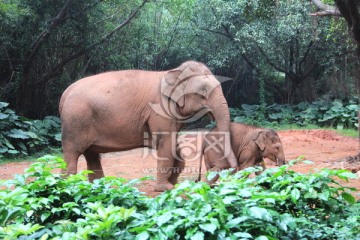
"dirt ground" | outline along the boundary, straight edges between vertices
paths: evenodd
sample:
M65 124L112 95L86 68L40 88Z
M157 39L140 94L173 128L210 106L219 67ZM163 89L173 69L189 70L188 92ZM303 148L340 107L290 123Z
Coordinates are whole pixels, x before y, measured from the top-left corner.
M306 160L311 160L314 164L309 165L304 163L296 164L290 168L296 171L303 173L314 171L317 169L325 168L348 169L356 172L360 178L360 162L359 158L349 160L349 157L358 155L360 151L360 143L358 138L343 137L330 130L289 130L278 132L283 144L287 161L295 159L302 155ZM136 149L128 151L104 154L102 158L103 169L106 176L115 176L130 179L140 178L146 176L156 176L156 160L153 152L146 148L142 149ZM0 165L0 179L8 179L13 178L14 174L21 174L25 168L29 166L32 162L17 162ZM187 161L185 170L180 176L179 180L190 179L195 180L198 176L198 161ZM138 187L149 196L155 196L159 194L153 191L155 179L142 182ZM349 183L341 182L346 186L354 187L358 189L356 194L358 199L360 195L360 179L352 179ZM79 170L85 170L86 166L85 159L81 157L79 163ZM267 167L274 167L274 163L266 160ZM203 166L202 171L202 175L204 175L205 169Z

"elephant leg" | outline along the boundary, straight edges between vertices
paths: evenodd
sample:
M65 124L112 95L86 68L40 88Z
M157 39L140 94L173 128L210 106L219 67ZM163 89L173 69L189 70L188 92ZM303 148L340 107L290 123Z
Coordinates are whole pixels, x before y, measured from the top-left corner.
M177 146L175 145L173 146L172 140L170 134L165 134L160 136L160 138L158 142L157 153L158 158L157 163L157 180L156 184L154 188L154 191L158 192L162 192L164 191L173 189L175 187L169 181L173 170L174 164L174 157L172 153L172 147Z
M179 160L175 159L174 162L174 166L172 170L171 176L170 177L169 182L174 185L176 184L179 176L185 167L185 161L183 160Z
M157 179L155 187L154 186L154 191L159 192L164 192L162 191L170 190L174 188L173 184L170 183L170 178L172 174L173 166L173 161L175 160L158 160L157 165L158 165L157 170Z
M66 164L66 168L65 169L61 169L61 174L64 174L64 176L68 176L72 174L76 174L77 172L78 158L80 157L81 153L78 152L71 148L71 145L67 145L63 144L63 150L64 160Z
M104 177L104 175L102 167L100 160L100 154L98 153L92 152L88 150L84 152L84 155L86 159L87 165L87 169L92 171L94 173L90 173L88 176L90 182L93 182L93 180L98 179Z

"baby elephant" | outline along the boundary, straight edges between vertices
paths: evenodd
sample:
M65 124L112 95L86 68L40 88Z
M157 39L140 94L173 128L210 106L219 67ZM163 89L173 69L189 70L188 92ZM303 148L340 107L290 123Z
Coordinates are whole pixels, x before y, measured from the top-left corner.
M237 170L241 170L251 166L260 165L265 169L265 165L262 158L267 158L275 162L278 166L286 164L284 151L281 140L276 132L271 129L267 129L245 124L237 123L231 123L231 147L235 154L238 161L238 166ZM205 166L208 171L217 171L230 168L230 165L225 162L227 161L220 161L222 160L224 153L228 152L227 147L214 135L218 135L216 127L204 136L202 150L204 156ZM214 183L217 179L212 179L210 183Z

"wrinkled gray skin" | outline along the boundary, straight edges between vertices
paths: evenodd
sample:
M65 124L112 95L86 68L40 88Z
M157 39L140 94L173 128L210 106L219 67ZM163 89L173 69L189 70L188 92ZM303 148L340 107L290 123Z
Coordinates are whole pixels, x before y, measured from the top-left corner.
M160 72L136 70L128 70L103 73L81 79L69 86L64 92L61 98L59 109L62 125L62 146L67 169L61 172L67 175L75 174L77 170L78 159L81 154L85 156L88 170L94 171L89 176L90 181L104 176L100 160L100 153L128 150L141 147L148 147L157 149L157 181L154 191L163 191L172 189L180 172L174 168L183 168L184 162L173 159L176 146L172 140L172 132L177 132L182 128L180 120L189 119L200 111L206 112L214 118L220 131L230 131L230 117L227 103L222 92L221 85L204 64L188 60L176 69ZM232 151L224 161L234 167L238 166L233 152ZM230 142L230 137L225 141Z
M231 145L238 162L238 166L237 170L241 170L251 166L260 165L265 169L266 168L264 163L263 158L267 158L274 162L279 166L286 164L284 151L282 143L278 135L274 130L270 129L261 128L250 125L238 123L231 123ZM203 151L205 164L207 171L219 171L225 169L232 168L229 164L223 161L218 161L221 157L221 152L213 148L207 149L208 145L204 140ZM209 138L214 131L219 131L216 127L204 136ZM218 177L216 177L209 182L211 184L215 182Z

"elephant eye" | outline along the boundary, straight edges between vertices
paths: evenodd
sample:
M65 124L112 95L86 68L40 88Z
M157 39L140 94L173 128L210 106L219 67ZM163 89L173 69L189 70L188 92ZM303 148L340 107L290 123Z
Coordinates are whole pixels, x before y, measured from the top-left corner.
M198 93L203 96L205 97L207 93L207 90L205 89L200 89Z

